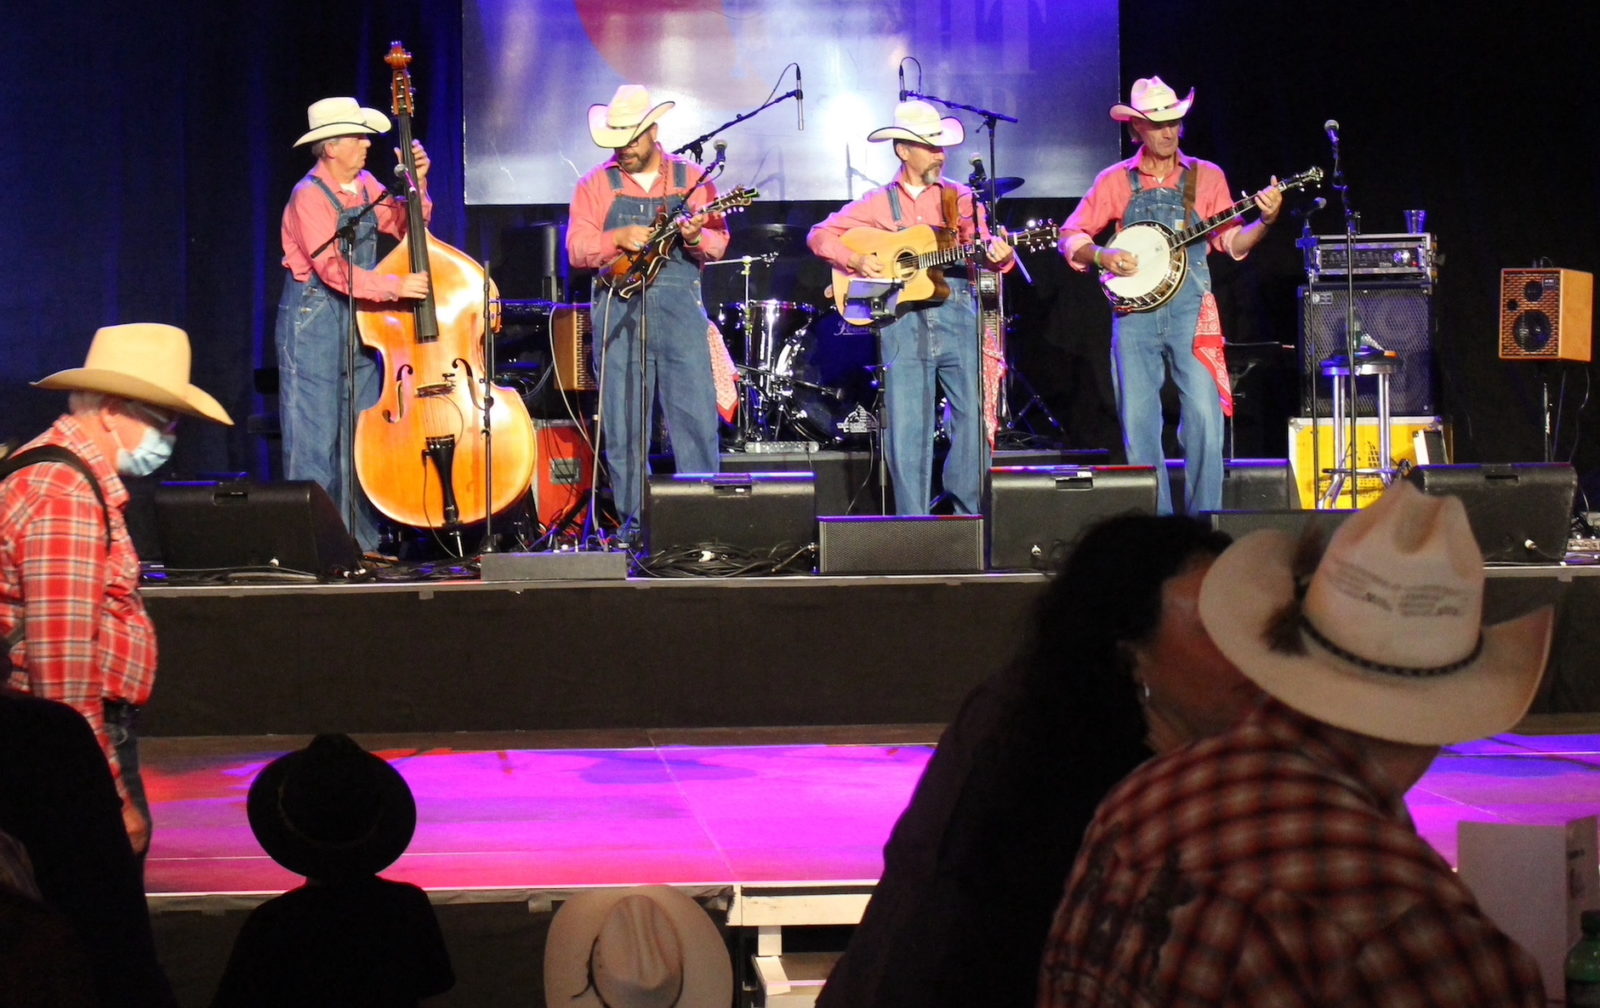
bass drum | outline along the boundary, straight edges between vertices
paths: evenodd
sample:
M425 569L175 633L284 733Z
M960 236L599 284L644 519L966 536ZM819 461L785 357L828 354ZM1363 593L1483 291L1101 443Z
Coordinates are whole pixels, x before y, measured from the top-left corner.
M781 395L780 411L786 425L808 438L829 446L852 446L865 443L877 429L878 351L875 330L847 324L835 310L828 311L782 346L773 367L775 382Z

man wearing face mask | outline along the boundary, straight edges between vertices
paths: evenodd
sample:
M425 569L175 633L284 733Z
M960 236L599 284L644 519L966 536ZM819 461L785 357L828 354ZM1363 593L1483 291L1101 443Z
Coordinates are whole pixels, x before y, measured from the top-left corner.
M143 855L149 843L149 810L139 773L134 718L151 693L156 665L155 631L138 594L139 562L123 517L130 496L121 477L149 475L170 457L180 414L232 425L228 412L210 395L190 383L190 345L185 331L166 324L139 323L105 327L96 332L83 367L57 372L35 383L36 387L70 391L69 408L48 430L0 464L0 533L0 629L9 662L11 687L73 706L89 723L106 757L122 801L124 822L135 852Z

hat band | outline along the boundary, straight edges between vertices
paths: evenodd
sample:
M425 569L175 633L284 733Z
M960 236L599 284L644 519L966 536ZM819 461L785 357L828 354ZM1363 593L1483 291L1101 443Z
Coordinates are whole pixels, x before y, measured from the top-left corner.
M1377 662L1344 649L1330 640L1319 631L1302 612L1299 622L1301 627L1316 644L1337 658L1371 671L1416 678L1425 678L1453 673L1471 664L1480 657L1485 640L1480 630L1471 653L1460 660L1440 666L1426 667L1401 666Z
M310 835L302 831L292 815L285 806L285 793L288 783L286 774L284 779L278 786L275 797L276 808L282 823L292 835L302 842L315 849L331 852L337 852L355 850L370 842L376 834L382 820L382 812L374 816L373 820L365 832L346 841L334 841Z
M324 129L335 126L352 126L359 127L365 130L371 129L365 122L342 121L332 121L317 125L312 129Z

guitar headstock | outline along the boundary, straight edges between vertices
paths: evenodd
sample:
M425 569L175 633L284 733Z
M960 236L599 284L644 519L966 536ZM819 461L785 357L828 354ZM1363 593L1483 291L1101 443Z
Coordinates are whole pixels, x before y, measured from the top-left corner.
M385 57L385 62L392 68L391 81L392 113L397 116L410 116L414 114L415 100L409 69L412 56L399 41L392 41L390 50Z
M1307 169L1281 181L1279 187L1286 190L1300 186L1320 184L1324 177L1324 170L1318 166L1313 166Z
M1030 221L1024 229L1006 234L1006 241L1014 248L1021 251L1035 251L1054 247L1059 239L1058 228L1051 219L1040 222Z

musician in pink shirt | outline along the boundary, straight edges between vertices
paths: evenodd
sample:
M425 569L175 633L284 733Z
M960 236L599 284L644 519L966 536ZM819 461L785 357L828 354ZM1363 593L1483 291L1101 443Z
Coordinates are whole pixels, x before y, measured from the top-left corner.
M1184 511L1191 514L1222 509L1224 407L1231 409L1220 326L1204 253L1184 248L1174 254L1188 257L1187 277L1169 300L1148 310L1117 311L1112 326L1112 375L1128 464L1156 468L1159 513L1175 511L1165 469L1161 389L1169 373L1178 390L1180 402L1179 439L1185 453ZM1182 101L1158 76L1134 82L1128 104L1113 105L1110 118L1125 123L1140 146L1137 154L1102 171L1061 229L1060 251L1074 269L1083 272L1093 267L1119 277L1132 277L1156 265L1164 276L1165 264L1141 263L1134 253L1098 245L1095 238L1106 230L1151 220L1175 231L1232 207L1227 180L1218 165L1181 153L1182 120L1194 101L1193 89ZM1247 225L1231 224L1214 231L1207 240L1212 249L1242 260L1262 239L1281 209L1282 192L1270 186L1253 197L1261 216Z

